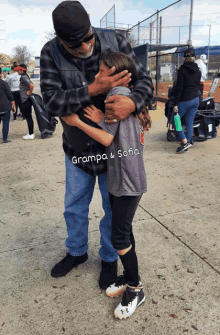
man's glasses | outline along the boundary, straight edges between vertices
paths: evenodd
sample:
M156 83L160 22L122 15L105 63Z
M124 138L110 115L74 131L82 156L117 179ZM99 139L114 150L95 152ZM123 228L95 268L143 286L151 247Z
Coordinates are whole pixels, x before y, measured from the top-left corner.
M67 48L73 49L71 50L77 49L82 46L82 43L86 43L90 41L92 38L93 40L93 38L95 34L93 33L89 36L84 38L83 41L80 41L72 45L67 44L64 40L63 42L69 47Z

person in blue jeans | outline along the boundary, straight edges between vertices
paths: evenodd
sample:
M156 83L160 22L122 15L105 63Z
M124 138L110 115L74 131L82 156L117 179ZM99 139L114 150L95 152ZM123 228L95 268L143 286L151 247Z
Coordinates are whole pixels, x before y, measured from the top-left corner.
M14 98L7 82L6 82L1 79L2 71L0 67L0 122L3 121L2 133L3 137L2 143L8 143L12 141L8 139L9 125L10 118L11 112L11 107L13 110L15 114L16 110Z
M92 27L88 14L79 1L62 1L54 10L52 14L54 28L56 35L53 39L45 44L41 51L40 60L40 86L45 107L51 116L59 117L63 128L63 148L65 153L66 179L65 210L64 215L67 227L68 236L66 242L69 253L51 269L51 276L57 278L65 275L77 266L87 260L88 241L89 207L93 192L96 178L97 179L102 197L102 203L105 214L100 223L101 247L99 253L101 260L101 272L99 278L99 287L105 290L117 275L118 254L111 242L111 208L108 195L106 179L107 163L105 158L106 148L101 144L76 127L70 126L68 122L74 112L85 122L92 125L98 129L97 125L84 116L84 107L91 105L106 111L107 122L112 122L126 119L132 112L139 113L146 101L150 101L153 95L153 88L148 75L136 57L129 43L123 35L115 31ZM122 71L114 75L115 68L110 69L104 77L95 76L99 73L101 52L112 50L118 50L127 54L135 61L138 71L137 85L129 96L119 96L111 97L105 102L106 96L105 91L116 86L127 85L131 80L131 74L126 71ZM96 161L88 160L93 156L97 157Z
M174 119L174 112L178 112L181 119L185 114L186 126L186 134L183 130L179 131L175 131L181 143L180 147L177 148L176 152L177 154L187 152L189 147L192 145L193 123L197 110L199 106L199 89L200 85L201 73L198 66L195 62L195 52L193 48L188 48L184 53L184 64L179 67L177 78L177 83L174 90L174 94L175 98L174 103L174 109L172 113L171 120L172 125L174 129L176 129Z

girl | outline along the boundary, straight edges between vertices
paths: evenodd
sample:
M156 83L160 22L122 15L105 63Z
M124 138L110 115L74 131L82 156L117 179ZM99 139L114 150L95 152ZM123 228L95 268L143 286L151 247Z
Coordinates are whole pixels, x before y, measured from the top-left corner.
M112 234L111 238L113 246L117 251L124 267L124 274L118 277L116 281L106 289L106 294L111 297L119 296L124 292L122 300L114 312L115 317L121 319L126 318L133 314L136 309L145 299L143 289L138 272L138 263L136 254L134 237L132 231L132 221L138 204L143 193L146 192L146 178L143 159L143 147L144 141L143 130L147 130L151 125L151 121L146 106L139 116L139 120L132 114L125 120L111 124L105 124L105 115L93 105L84 109L87 118L99 125L102 129L95 128L81 121L76 114L72 114L73 118L71 124L82 130L92 138L106 146L106 157L102 157L107 160L107 182L112 213ZM132 74L131 89L137 78L137 71L134 62L125 54L118 52L110 52L103 55L98 76L104 75L107 70L115 66L116 68L115 74L127 69ZM111 95L128 95L132 91L127 87L115 87L108 92L107 98Z

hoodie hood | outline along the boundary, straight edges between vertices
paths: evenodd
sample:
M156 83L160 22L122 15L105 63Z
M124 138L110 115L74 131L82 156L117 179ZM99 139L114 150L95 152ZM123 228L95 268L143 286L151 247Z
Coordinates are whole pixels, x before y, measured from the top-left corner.
M186 72L192 73L190 74L196 73L199 69L198 65L196 64L198 63L192 62L193 63L189 62L187 63L185 63L181 66L186 70L188 71Z

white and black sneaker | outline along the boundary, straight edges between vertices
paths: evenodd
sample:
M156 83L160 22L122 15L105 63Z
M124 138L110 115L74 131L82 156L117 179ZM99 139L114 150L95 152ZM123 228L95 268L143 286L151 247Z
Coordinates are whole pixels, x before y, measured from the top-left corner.
M114 298L112 297L117 297L121 296L126 289L127 285L127 281L125 277L125 275L119 275L116 280L106 289L106 293L109 297Z
M106 290L106 294L110 297L112 298L121 296L124 292L125 291L128 284L128 282L126 278L126 274L124 270L124 274L117 277L117 279L111 283L111 284ZM141 281L140 276L138 276L139 280L139 282L138 286L141 287L142 285Z
M130 317L135 311L138 306L145 301L145 295L144 297L143 287L141 286L137 289L127 286L125 291L123 295L121 303L118 305L114 312L114 315L116 318L123 319Z
M187 152L189 147L193 145L192 144L187 142L188 143L184 143L182 141L180 147L177 148L176 153L179 154L177 153Z

